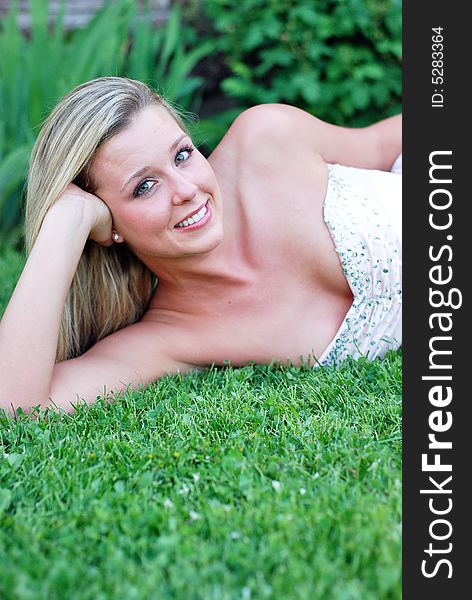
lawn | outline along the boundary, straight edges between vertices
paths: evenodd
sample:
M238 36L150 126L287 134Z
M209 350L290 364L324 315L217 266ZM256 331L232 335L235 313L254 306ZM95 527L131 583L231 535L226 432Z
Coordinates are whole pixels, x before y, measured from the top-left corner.
M141 391L130 392L110 405L100 401L87 409L79 406L74 415L51 412L34 419L23 415L16 422L0 416L0 597L5 600L193 599L294 599L375 600L401 598L401 352L390 352L383 361L348 361L340 368L298 369L273 365L208 370L187 376L167 377ZM0 256L1 301L4 308L22 264L16 253L4 251Z

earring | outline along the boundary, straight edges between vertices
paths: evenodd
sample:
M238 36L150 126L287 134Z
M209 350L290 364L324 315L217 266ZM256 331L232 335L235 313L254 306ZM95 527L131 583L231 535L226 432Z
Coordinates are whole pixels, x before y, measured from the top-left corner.
M113 235L113 240L116 242L118 242L119 238L119 234L115 232Z

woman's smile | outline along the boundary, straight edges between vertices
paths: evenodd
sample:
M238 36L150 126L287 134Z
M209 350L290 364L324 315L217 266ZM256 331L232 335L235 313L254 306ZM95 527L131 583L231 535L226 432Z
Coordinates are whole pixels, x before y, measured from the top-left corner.
M200 207L195 210L191 212L182 220L173 227L181 233L185 232L194 231L203 227L209 222L212 213L211 208L209 204L209 200Z

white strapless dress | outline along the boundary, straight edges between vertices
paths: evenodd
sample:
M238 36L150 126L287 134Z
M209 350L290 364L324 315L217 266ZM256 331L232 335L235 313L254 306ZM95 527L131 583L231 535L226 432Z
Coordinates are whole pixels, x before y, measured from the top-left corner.
M328 166L329 172L327 192L324 203L324 218L334 242L344 274L353 294L353 302L334 338L318 360L323 365L336 364L349 356L356 358L364 356L370 359L383 356L387 350L399 348L402 340L402 248L401 244L402 198L401 154L390 172L352 168L336 164Z

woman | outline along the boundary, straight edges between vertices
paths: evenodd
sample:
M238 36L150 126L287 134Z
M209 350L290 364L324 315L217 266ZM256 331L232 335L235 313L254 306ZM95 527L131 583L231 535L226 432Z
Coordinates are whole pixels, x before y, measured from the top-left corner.
M65 97L46 120L31 156L25 225L29 258L0 325L1 408L53 405L71 411L78 398L91 403L100 395L146 384L167 373L184 372L209 365L280 362L297 364L328 364L359 353L374 358L400 343L401 310L400 237L400 176L388 173L401 150L401 116L394 117L357 131L329 125L296 108L280 105L257 106L239 116L208 160L198 153L176 112L145 85L125 78L100 78L79 86Z

